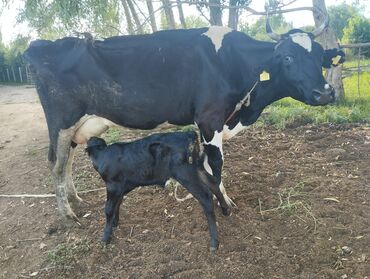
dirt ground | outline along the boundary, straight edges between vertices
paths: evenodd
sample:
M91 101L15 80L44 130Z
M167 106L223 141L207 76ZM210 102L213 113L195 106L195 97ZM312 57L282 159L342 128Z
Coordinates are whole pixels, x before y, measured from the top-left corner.
M252 128L225 143L224 185L237 205L230 216L225 218L216 207L221 244L218 252L213 255L208 252L209 239L206 222L200 207L194 199L179 203L174 199L173 188L146 187L137 189L128 196L121 208L121 223L114 233L111 246L103 247L99 241L103 228L105 191L100 191L81 195L87 203L76 211L82 224L66 227L57 215L55 198L0 198L0 277L5 278L311 278L370 278L370 127L365 125L337 126L326 125L297 127L284 130L269 128ZM48 138L43 112L33 88L0 86L0 194L41 194L54 193L47 159ZM91 167L82 147L79 147L74 166L74 180L79 190L98 188L104 186ZM126 129L122 131L122 140L143 136L146 132Z

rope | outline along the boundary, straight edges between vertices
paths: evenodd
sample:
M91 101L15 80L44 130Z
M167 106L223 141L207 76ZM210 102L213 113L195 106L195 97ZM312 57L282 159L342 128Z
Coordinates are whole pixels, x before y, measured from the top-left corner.
M56 197L56 195L54 194L2 194L4 195L0 195L0 198L43 198ZM83 194L99 191L107 189L105 187L103 188L99 188L90 190L82 191L78 192L78 194Z
M244 104L247 108L250 104L250 97L253 90L254 90L258 83L258 81L256 81L253 86L247 93L243 99L237 103L234 110L228 117L225 122L225 124L227 124L231 118L235 115L235 113L239 111L242 107Z

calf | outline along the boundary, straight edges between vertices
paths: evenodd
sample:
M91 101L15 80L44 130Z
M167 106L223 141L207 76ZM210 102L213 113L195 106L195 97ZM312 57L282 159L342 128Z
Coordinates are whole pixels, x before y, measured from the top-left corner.
M88 141L86 150L96 170L105 182L107 190L107 198L105 206L106 222L102 239L103 243L108 243L112 233L112 227L117 226L119 218L119 209L123 196L138 186L155 185L164 186L167 180L173 178L185 187L201 204L207 218L210 236L210 250L215 251L218 247L218 234L212 198L212 193L216 196L220 203L224 215L229 214L229 208L214 178L206 172L203 166L204 156L200 155L198 137L195 132L176 132L172 133L162 133L149 136L143 139L127 143L116 143L108 146L102 138L93 137Z

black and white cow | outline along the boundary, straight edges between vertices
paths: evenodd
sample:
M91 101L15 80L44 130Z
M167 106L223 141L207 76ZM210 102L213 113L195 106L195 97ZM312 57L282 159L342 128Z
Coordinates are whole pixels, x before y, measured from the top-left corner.
M49 159L54 165L53 169L59 211L65 216L77 219L68 202L80 202L72 180L72 165L74 149L77 144L85 144L90 137L99 135L113 125L150 130L162 123L167 122L178 125L196 124L200 131L206 156L204 168L215 177L229 205L233 201L227 196L221 181L221 174L223 163L222 140L230 138L249 125L255 122L265 107L278 99L290 97L311 105L325 105L334 100L334 90L325 80L322 73L322 66L331 67L329 61L338 54L337 50L326 51L313 39L326 28L326 24L309 33L296 29L282 35L273 34L267 20L267 32L277 43L257 41L244 34L225 27L215 27L184 30L168 30L146 35L112 37L102 41L69 37L54 41L38 40L31 43L25 54L35 73L37 89L46 117L50 138ZM243 98L246 103L238 110L234 109Z

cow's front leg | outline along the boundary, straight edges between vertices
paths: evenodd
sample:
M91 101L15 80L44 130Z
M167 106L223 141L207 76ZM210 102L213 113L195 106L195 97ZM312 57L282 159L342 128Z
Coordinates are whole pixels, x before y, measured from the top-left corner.
M232 200L227 194L222 182L222 176L221 178L222 173L223 161L223 153L222 144L223 134L222 129L220 132L216 131L213 134L213 136L208 135L208 142L206 135L202 136L202 142L204 149L205 155L204 162L204 166L205 170L215 178L218 185L223 195L228 206L235 206L235 204Z

